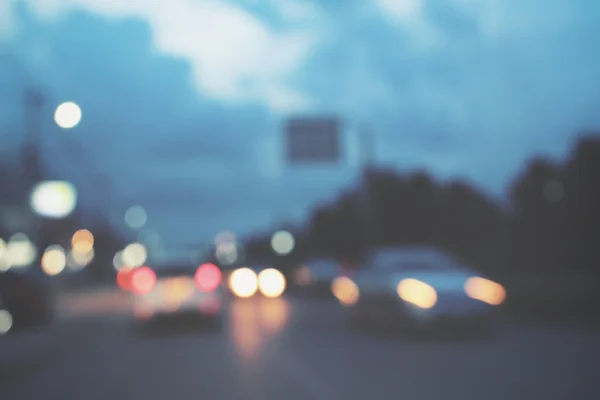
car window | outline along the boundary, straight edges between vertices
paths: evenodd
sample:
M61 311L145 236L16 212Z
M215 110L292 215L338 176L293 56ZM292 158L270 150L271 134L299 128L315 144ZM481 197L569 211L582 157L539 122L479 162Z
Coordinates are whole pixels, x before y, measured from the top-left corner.
M393 250L389 250L374 254L372 265L376 268L382 270L398 270L398 271L410 269L411 270L442 271L459 267L458 262L442 252L433 250L415 250L411 251Z

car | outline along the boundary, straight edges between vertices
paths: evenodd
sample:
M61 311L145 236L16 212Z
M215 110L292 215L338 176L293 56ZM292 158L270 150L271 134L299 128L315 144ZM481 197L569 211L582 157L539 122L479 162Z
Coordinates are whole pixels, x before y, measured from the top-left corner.
M228 286L232 294L239 298L263 297L272 298L276 298L283 295L287 287L287 282L285 277L282 272L275 268L267 265L252 265L235 269L229 275Z
M331 288L332 283L336 277L343 275L338 261L332 258L315 258L304 261L301 266L296 269L295 274L295 283L301 294L328 296L332 295Z
M391 324L408 328L427 329L449 322L451 327L485 325L498 307L505 301L506 293L502 286L467 267L441 250L431 247L395 247L382 249L373 253L366 261L367 265L351 279L347 277L338 277L333 285L334 293L340 302L350 308L351 321L363 324Z
M11 269L0 272L0 298L2 310L10 315L12 328L13 330L34 328L40 328L52 322L55 316L56 292L52 279L46 275L40 270L32 267L25 269Z
M171 261L151 266L145 266L137 268L129 272L128 289L131 293L134 315L138 326L147 326L159 322L172 321L181 317L191 317L198 321L216 329L220 328L223 317L224 292L222 286L222 271L217 265L207 262L197 267L186 261Z

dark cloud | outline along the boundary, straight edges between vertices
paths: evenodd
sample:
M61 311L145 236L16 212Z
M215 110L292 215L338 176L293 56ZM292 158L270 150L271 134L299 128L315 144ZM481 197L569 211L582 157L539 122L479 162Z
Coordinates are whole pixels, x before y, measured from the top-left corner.
M350 125L364 123L376 132L379 161L406 169L427 168L440 177L465 176L499 196L507 180L533 152L560 155L568 150L574 130L599 126L600 94L597 90L600 56L592 39L600 36L600 3L590 0L550 3L542 1L523 2L512 0L474 8L457 1L425 1L421 20L394 22L376 9L373 2L355 1L316 2L321 16L296 22L316 26L321 39L299 71L286 77L295 89L309 96L324 112L334 111L346 117ZM60 132L63 138L73 134L87 150L86 156L114 180L120 196L114 209L118 211L131 203L144 203L167 231L179 230L185 236L222 229L235 229L271 223L291 212L299 216L309 203L332 195L336 187L349 181L356 171L350 166L294 173L283 166L273 139L282 132L270 111L259 103L237 105L212 99L197 89L189 62L162 54L154 46L152 28L143 20L133 18L109 19L87 12L71 12L47 23L24 13L20 13L21 29L12 46L57 101L75 99L83 106L84 120L74 132ZM52 168L81 181L93 197L93 184L85 183L86 175L58 143L47 144ZM289 23L273 3L247 1L245 7L275 29L283 31ZM16 128L20 122L0 113L0 121ZM57 133L57 129L49 124L44 130Z
M434 0L425 1L421 20L394 24L380 15L368 14L361 18L336 19L334 31L339 32L338 39L322 43L299 76L298 86L321 94L322 104L333 104L352 118L367 119L378 133L380 157L403 167L425 166L442 175L452 174L469 176L488 190L500 195L507 180L524 159L537 152L559 156L566 152L574 131L583 126L599 126L600 120L591 111L600 100L600 93L596 90L598 79L591 71L600 68L600 53L593 50L593 37L600 37L598 4L583 0L572 3L514 2L493 6Z

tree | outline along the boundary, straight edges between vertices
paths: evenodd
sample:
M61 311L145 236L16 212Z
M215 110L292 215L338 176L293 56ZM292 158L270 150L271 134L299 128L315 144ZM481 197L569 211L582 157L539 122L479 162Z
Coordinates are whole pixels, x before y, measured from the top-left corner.
M558 269L564 261L561 228L565 217L561 194L564 190L564 178L562 168L548 160L540 158L535 158L529 163L519 178L510 189L510 194L513 216L511 232L513 255L513 259L520 270L535 272L547 272Z

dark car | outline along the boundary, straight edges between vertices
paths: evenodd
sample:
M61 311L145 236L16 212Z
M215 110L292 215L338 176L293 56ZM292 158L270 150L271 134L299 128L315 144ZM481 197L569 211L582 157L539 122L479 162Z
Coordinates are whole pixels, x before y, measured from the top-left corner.
M129 288L133 296L134 316L139 323L174 320L170 317L192 316L216 328L221 326L223 301L222 278L222 272L219 267L211 263L206 263L199 266L194 266L186 262L167 262L161 264L134 269L131 273Z
M340 276L350 276L352 272L351 268L346 268L346 264L332 258L317 258L307 260L295 270L295 282L300 294L308 294L322 296L332 296L332 284L335 279Z
M0 272L0 298L3 310L8 311L12 318L13 328L30 328L43 326L48 323L53 319L55 312L55 290L51 278L45 275L41 270L31 268L26 270L21 270L13 269L6 271Z

